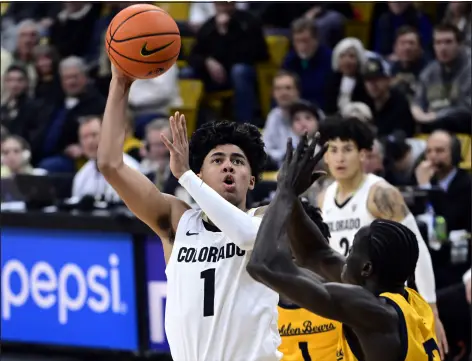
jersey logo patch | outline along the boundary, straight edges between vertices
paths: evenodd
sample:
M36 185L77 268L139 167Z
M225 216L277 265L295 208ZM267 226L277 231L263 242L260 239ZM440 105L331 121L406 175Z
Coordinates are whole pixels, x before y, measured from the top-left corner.
M198 235L200 233L196 232L198 233L193 233L189 231L187 231L186 234L186 236Z

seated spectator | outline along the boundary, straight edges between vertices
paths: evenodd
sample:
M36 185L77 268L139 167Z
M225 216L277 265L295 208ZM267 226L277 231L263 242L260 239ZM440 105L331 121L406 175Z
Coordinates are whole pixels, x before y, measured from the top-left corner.
M89 81L86 66L83 60L77 57L70 57L62 60L59 66L62 88L65 94L65 99L60 104L56 105L53 111L51 112L52 116L42 125L42 129L38 134L36 141L36 147L32 147L34 153L36 148L41 157L41 161L38 166L51 172L67 172L71 173L75 171L75 161L79 159L82 155L82 151L77 138L79 125L78 118L90 114L102 114L105 107L105 100L102 96Z
M373 121L373 115L371 110L369 106L364 103L360 102L352 102L346 104L340 111L340 116L347 118L351 117L356 118L368 124L371 128L374 134L377 134L377 130L375 125Z
M386 164L386 168L385 179L390 183L396 186L406 186L416 184L415 175L415 169L426 148L426 142L420 139L408 138L405 132L401 130L396 130L391 134L384 138L384 144Z
M457 27L460 32L461 32L463 41L465 48L470 50L471 45L472 27L471 29L472 17L472 6L470 2L454 1L448 2L446 13L442 22L451 24Z
M314 6L304 13L304 17L313 21L318 29L318 38L320 43L329 47L332 48L341 40L345 37L345 18L342 14L335 10L330 8L329 4L315 3Z
M411 113L409 104L405 94L394 88L390 88L390 79L391 81L390 70L385 61L380 58L371 58L365 63L364 80L365 86L368 94L371 98L374 124L377 127L377 136L385 136L397 129L401 129L409 136L413 136L415 129L415 123Z
M15 49L13 53L14 61L24 66L28 74L29 82L29 88L32 92L36 83L36 72L34 62L33 51L36 45L38 45L40 36L38 23L30 19L26 19L18 24L18 31Z
M355 38L345 38L337 45L333 51L332 60L332 69L334 72L327 81L327 85L325 91L325 97L326 101L323 110L328 115L337 113L341 109L348 103L353 102L362 102L370 106L370 98L367 93L363 82L362 71L367 58L365 50L361 42Z
M407 95L410 101L414 96L418 79L421 72L427 64L427 59L421 46L420 37L416 29L406 26L398 29L394 47L394 60L391 67L392 79L392 85L403 93Z
M39 26L40 34L47 34L48 29L52 22L52 20L61 8L61 3L57 2L9 2L7 10L2 16L1 21L2 26L1 39L2 44L8 51L13 52L15 49L15 44L18 33L18 24L21 24L25 20L32 20Z
M430 21L424 14L415 8L413 2L404 2L390 1L388 4L388 11L382 14L378 20L375 27L374 51L384 56L392 57L395 39L395 34L400 27L407 25L416 29L420 35L422 46L427 49L431 45L432 29Z
M92 196L97 200L101 200L113 203L119 202L120 198L114 189L108 184L103 176L99 171L96 163L98 146L101 127L101 119L95 115L81 118L78 130L78 137L83 155L87 158L87 162L83 166L77 173L73 180L72 197L82 198L85 196ZM134 169L139 169L139 163L127 154L123 154L123 161L129 166Z
M190 4L188 23L189 26L194 33L197 33L198 31L204 23L214 16L215 16L216 12L214 3L210 2L191 2ZM237 2L235 5L238 10L248 10L248 3L244 2Z
M54 104L60 101L64 97L62 89L58 69L59 58L54 48L48 45L39 45L34 48L33 53L34 62L38 78L34 91L35 98L39 103L48 104Z
M269 56L261 25L256 18L246 11L237 10L234 2L215 2L216 15L208 20L201 28L197 34L195 44L189 57L190 70L184 75L189 76L193 73L204 81L207 92L229 89L233 89L235 93L234 101L235 111L235 120L239 122L247 122L252 120L257 101L256 88L256 74L255 65L259 62L267 61Z
M100 5L87 2L67 2L63 4L63 10L58 13L50 29L50 43L56 47L61 57L77 56L82 57L86 57L89 49L89 43L93 36L94 26L100 14Z
M446 333L448 337L449 346L449 351L448 355L452 360L463 361L469 360L468 356L471 350L471 317L470 313L471 299L471 273L470 269L462 276L462 280L458 280L457 277L448 277L446 286L438 291L437 296L437 304Z
M135 118L135 132L138 137L142 138L144 134L144 129L147 123L159 116L167 116L171 107L182 106L182 101L179 92L178 78L179 72L177 65L175 63L167 72L160 76L150 79L139 80L134 82L131 87L129 95L129 100L130 108Z
M372 150L367 152L365 159L363 163L363 169L366 174L371 173L383 177L385 171L384 166L384 150L382 145L376 137L373 144Z
M319 108L315 105L309 102L302 100L295 102L290 106L289 111L291 123L291 127L294 137L292 137L294 149L297 146L300 138L302 136L306 133L310 136L314 135L318 131L319 127L319 123L324 119L324 115Z
M472 110L471 103L471 68L470 59L461 47L459 31L454 26L446 24L436 26L434 32L434 50L437 58L427 66L421 74L412 109L412 113L415 119L422 127L422 131L432 131L436 129L445 129L453 132L466 133L471 133L471 123L470 119Z
M15 176L17 174L23 174L42 175L46 174L46 171L39 169L34 169L30 163L31 155L30 147L24 138L14 135L8 135L2 140L1 147L1 177L4 178Z
M4 101L4 76L7 70L13 62L13 58L11 54L6 50L2 47L0 50L1 50L0 66L0 101L2 105Z
M470 234L472 221L471 206L472 199L470 190L472 186L472 182L470 174L466 171L458 167L461 159L460 154L460 142L454 137L446 131L439 130L432 133L427 141L425 160L419 164L415 171L416 181L419 186L426 189L436 186L444 192L432 194L430 198L431 206L435 214L443 216L446 222L448 232L455 230L467 230Z
M306 100L315 103L319 106L323 107L325 102L324 93L327 80L331 71L331 50L327 47L319 43L318 32L316 25L312 20L305 18L301 18L294 21L292 25L292 35L293 49L287 55L282 64L282 68L297 74L301 82L301 97Z
M20 65L12 64L7 70L5 75L4 84L5 95L3 93L4 102L1 106L0 111L0 120L3 126L7 128L9 133L23 137L30 144L36 125L36 120L38 109L37 104L28 96L28 88L29 82L28 75L24 67Z
M282 70L273 78L273 96L277 106L271 110L267 117L263 132L263 139L266 151L269 157L268 163L274 163L270 168L274 167L278 169L282 162L286 151L286 142L288 137L293 136L290 119L289 109L292 104L299 99L300 89L298 75Z
M149 123L146 127L145 136L145 144L142 150L142 160L140 166L141 172L146 175L156 186L161 192L174 195L178 198L185 201L189 204L193 202L186 190L179 185L178 181L172 174L170 168L170 155L167 148L160 138L163 133L168 139L172 140L168 119L162 118Z

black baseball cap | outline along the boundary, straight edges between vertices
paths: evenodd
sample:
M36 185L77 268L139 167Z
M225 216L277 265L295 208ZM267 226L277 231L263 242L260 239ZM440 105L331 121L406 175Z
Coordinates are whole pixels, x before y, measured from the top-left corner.
M290 120L291 119L292 120L296 113L301 112L306 112L310 113L319 121L321 121L320 116L320 112L317 106L314 104L310 102L303 100L299 100L295 102L289 107Z
M366 62L364 66L364 69L363 76L365 80L372 79L390 77L390 72L387 65L382 59L378 58L369 58Z

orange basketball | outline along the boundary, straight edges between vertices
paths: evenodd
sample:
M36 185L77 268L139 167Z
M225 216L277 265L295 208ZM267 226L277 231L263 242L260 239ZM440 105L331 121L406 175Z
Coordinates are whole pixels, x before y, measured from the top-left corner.
M170 15L160 8L149 4L136 4L128 7L119 12L112 20L106 32L106 48L110 60L118 70L133 78L142 79L154 78L166 72L177 60L181 46L180 32L176 23Z

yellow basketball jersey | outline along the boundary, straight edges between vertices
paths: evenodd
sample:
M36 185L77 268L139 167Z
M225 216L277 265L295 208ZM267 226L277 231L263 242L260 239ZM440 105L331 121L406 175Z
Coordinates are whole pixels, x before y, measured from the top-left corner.
M440 356L435 333L433 313L428 303L415 291L405 287L407 298L403 295L394 293L382 293L379 297L384 297L398 312L400 319L400 327L403 331L401 336L404 349L404 354L403 361L440 361ZM351 349L347 341L343 332L341 330L338 347L336 354L337 358L336 361L358 361Z
M279 351L283 353L282 361L334 361L334 358L339 337L339 333L341 324L339 322L327 319L312 313L302 308L290 305L284 305L280 303L278 309L279 314L278 321L279 332L282 340Z

